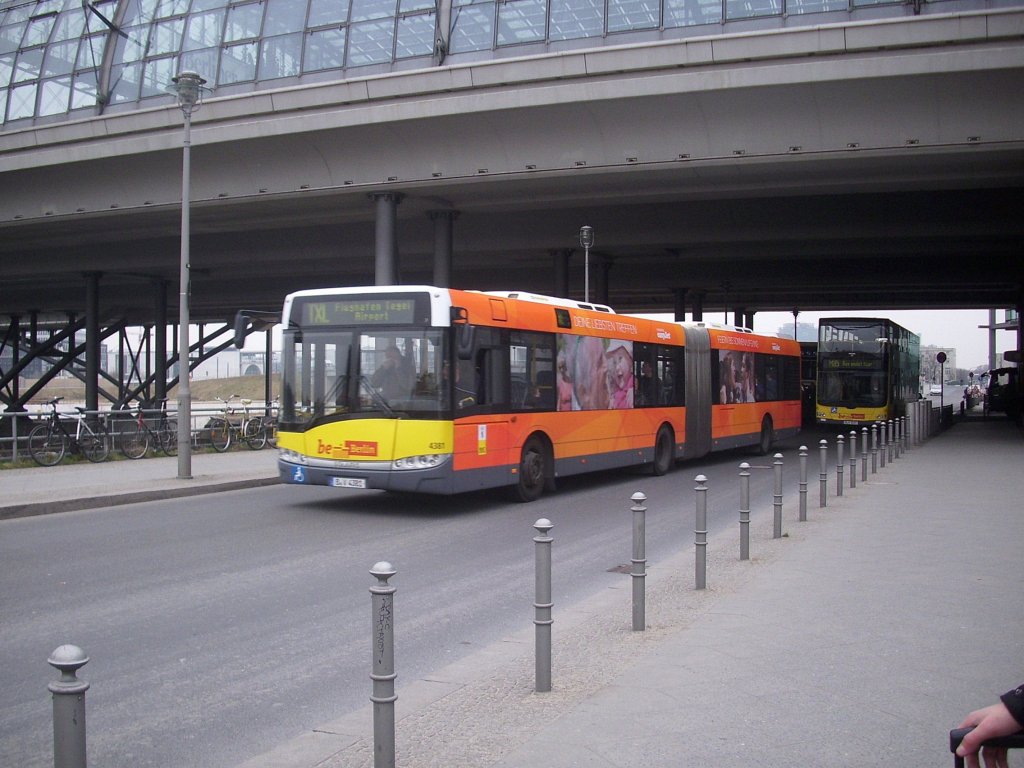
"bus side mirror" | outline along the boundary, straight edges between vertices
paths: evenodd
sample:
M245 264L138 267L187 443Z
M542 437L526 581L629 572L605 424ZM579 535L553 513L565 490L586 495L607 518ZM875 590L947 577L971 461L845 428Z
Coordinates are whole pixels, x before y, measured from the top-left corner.
M456 353L458 358L464 360L472 359L475 345L475 327L470 325L459 325L456 331Z
M244 311L238 311L235 316L233 341L234 345L237 349L242 349L244 345L246 336L248 335L249 317Z
M242 349L247 335L252 332L265 331L281 321L281 314L277 313L257 310L239 310L235 315L233 341L236 348Z

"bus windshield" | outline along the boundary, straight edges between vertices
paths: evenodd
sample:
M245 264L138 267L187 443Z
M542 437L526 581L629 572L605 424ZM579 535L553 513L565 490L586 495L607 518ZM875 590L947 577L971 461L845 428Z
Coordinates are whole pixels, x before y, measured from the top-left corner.
M446 354L445 329L431 328L332 328L318 327L312 330L288 330L284 332L282 399L281 422L294 426L306 426L353 416L439 418L449 411L450 394L445 389L442 373Z
M818 359L819 376L817 398L822 405L849 407L883 407L888 401L888 340L886 327L874 322L847 321L840 325L821 323L819 328Z

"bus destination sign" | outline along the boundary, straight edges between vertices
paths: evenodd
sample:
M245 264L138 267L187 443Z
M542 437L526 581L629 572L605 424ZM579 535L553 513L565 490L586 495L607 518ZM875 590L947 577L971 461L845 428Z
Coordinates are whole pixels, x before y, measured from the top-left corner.
M416 320L416 301L414 297L406 298L362 298L339 298L305 303L302 307L303 326L334 325L350 326L355 325L386 325L413 324Z
M828 369L855 370L860 370L881 369L881 361L874 359L858 359L830 358L825 361L824 367Z

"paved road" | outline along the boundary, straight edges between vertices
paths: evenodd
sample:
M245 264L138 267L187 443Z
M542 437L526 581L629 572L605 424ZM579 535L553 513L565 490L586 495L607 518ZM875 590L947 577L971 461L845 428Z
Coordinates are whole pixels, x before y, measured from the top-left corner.
M711 533L736 524L738 504L737 464L745 460L753 464L752 493L756 514L770 515L772 477L769 459L727 453L656 479L636 471L565 481L560 492L531 505L513 504L494 492L444 499L280 486L0 521L3 623L0 629L0 658L5 694L0 710L0 764L30 768L49 764L49 653L62 642L76 642L93 657L82 676L93 685L88 697L91 763L108 766L228 766L365 705L369 693L369 567L380 558L395 563L403 680L421 677L531 624L534 520L546 516L556 523L555 602L565 607L629 579L613 569L630 561L630 495L640 488L649 496L649 557L655 562L693 544L693 477L700 471L710 478ZM66 467L72 490L94 487L95 468ZM21 493L46 496L45 470L34 470ZM118 465L120 472L156 472L157 460ZM785 468L791 503L795 503L796 461ZM264 461L267 454L252 454L250 461Z

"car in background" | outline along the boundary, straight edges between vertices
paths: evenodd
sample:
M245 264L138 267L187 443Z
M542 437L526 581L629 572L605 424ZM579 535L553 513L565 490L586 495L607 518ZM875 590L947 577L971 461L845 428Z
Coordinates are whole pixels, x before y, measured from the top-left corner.
M943 394L943 388L941 384L933 384L930 386L929 395L939 395Z

